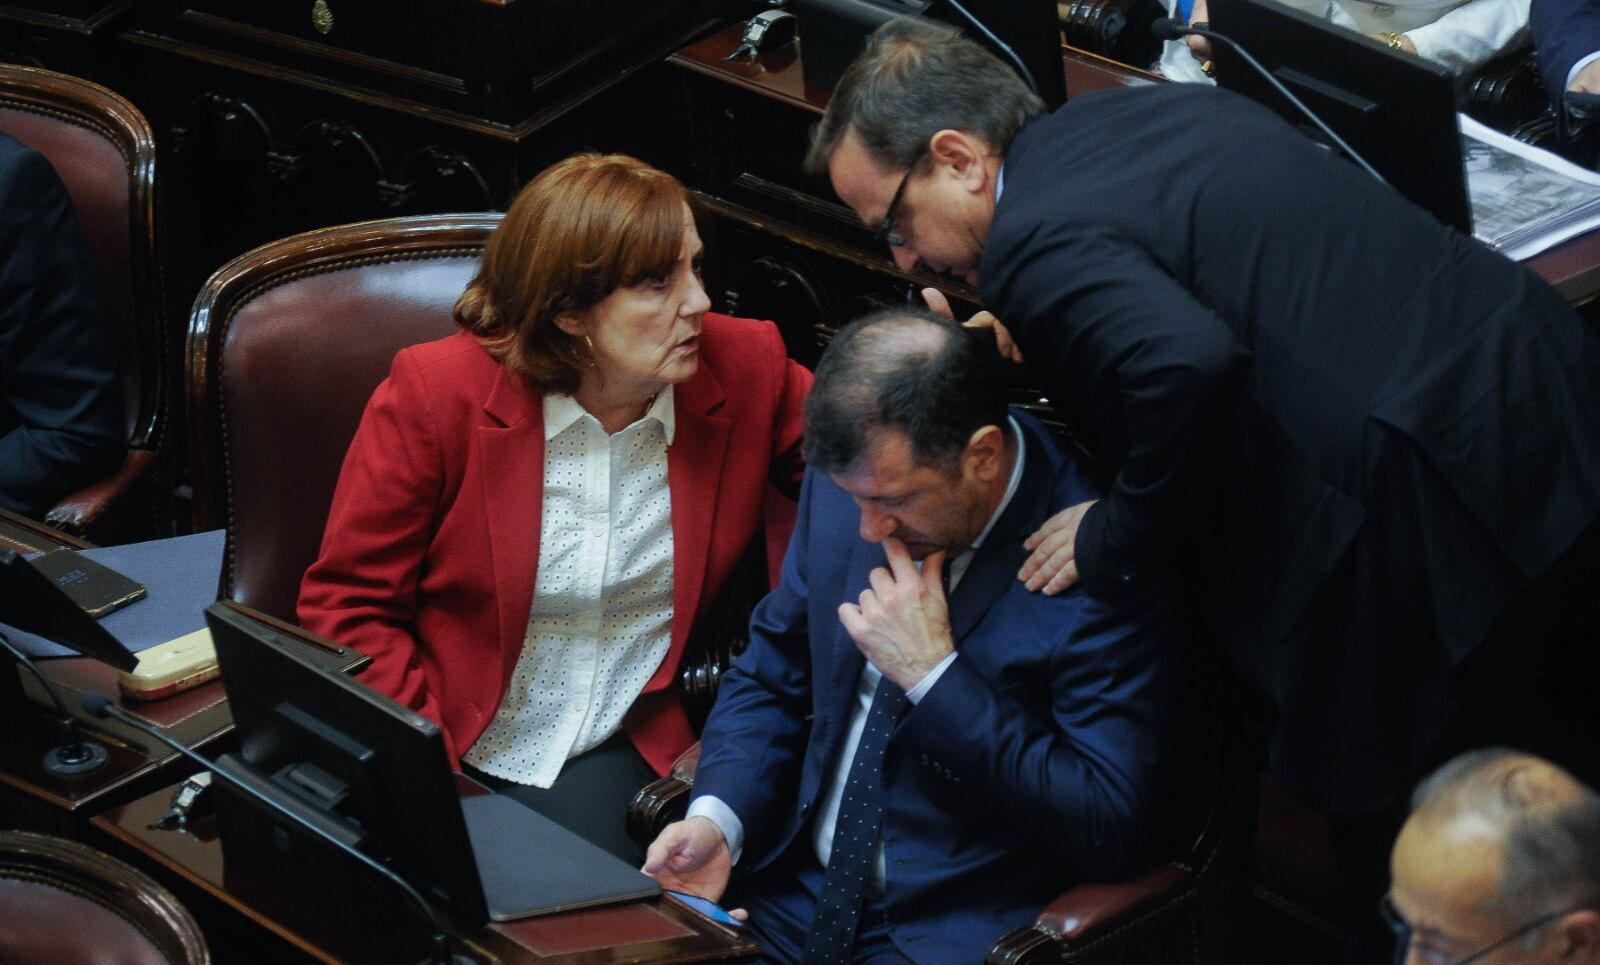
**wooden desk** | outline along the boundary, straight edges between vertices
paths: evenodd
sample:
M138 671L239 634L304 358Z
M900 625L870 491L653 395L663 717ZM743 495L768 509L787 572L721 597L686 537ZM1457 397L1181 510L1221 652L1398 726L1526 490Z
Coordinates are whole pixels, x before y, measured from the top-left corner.
M59 743L59 726L45 708L51 703L31 675L22 674L23 684L39 707L18 714L0 746L0 826L30 828L76 837L88 816L113 803L122 803L172 780L165 772L179 755L136 730L116 722L91 717L81 709L81 693L93 690L116 698L121 709L159 727L178 740L199 748L213 745L233 729L220 679L166 699L143 704L120 697L116 669L88 657L63 657L38 660L41 670L62 692L63 699L91 738L107 746L109 762L94 772L70 779L53 776L42 768L43 754ZM0 510L0 547L27 553L48 551L59 547L88 548L87 543L5 510ZM349 673L365 665L369 658L351 649L332 646L311 635L250 610L251 615L300 640L317 661ZM0 672L20 672L19 668L3 666Z
M309 907L292 896L269 889L227 865L213 819L204 817L182 831L151 830L149 826L168 808L174 787L168 787L119 807L111 808L92 820L95 828L146 860L177 875L188 888L177 889L204 922L205 914L185 891L196 891L315 960L328 962L394 959L374 948L371 930L332 909ZM461 951L479 962L536 963L543 965L595 965L620 962L691 962L736 960L754 954L757 947L734 932L709 922L664 898L625 905L550 915L484 927L458 936Z
M884 281L901 284L935 284L975 306L978 293L948 280L899 270L820 180L799 172L809 128L825 107L830 93L805 84L800 55L793 47L751 60L723 61L738 45L739 28L735 25L679 50L668 61L695 76L688 87L694 160L683 174L716 217L783 238L790 249L818 253L870 271ZM1574 305L1584 305L1600 295L1600 231L1566 242L1526 262ZM1154 75L1078 49L1063 47L1063 67L1070 97L1101 89L1166 82ZM763 317L768 303L759 297L749 311L740 302L745 295L741 265L722 265L722 276L733 276L728 297L741 314ZM821 283L866 287L860 277L820 271L813 265L794 269L797 276L822 275ZM814 300L824 326L832 326L841 315L841 304L824 296ZM738 247L744 259L773 258L773 252L741 242Z

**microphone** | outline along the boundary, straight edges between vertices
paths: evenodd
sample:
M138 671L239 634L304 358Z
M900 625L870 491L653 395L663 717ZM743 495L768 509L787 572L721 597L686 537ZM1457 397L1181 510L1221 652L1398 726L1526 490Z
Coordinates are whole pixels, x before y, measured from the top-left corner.
M473 959L451 953L449 939L434 909L412 885L396 872L339 839L330 832L239 777L232 770L235 765L227 761L211 761L148 723L125 712L109 698L97 692L83 692L81 703L85 711L97 718L114 718L146 733L202 766L236 790L329 845L385 878L406 895L426 916L432 929L430 954L422 961L427 965L473 965Z
M1206 27L1187 24L1177 18L1163 17L1153 21L1150 28L1153 36L1163 40L1176 40L1186 35L1196 35L1223 43L1232 49L1350 159L1381 183L1388 183L1384 177L1316 114L1285 86L1252 55L1237 42Z
M33 674L41 683L53 701L59 714L61 743L47 752L42 759L42 765L47 773L60 778L76 778L97 770L108 762L110 756L103 744L82 738L76 719L68 710L56 686L42 672L30 657L10 642L4 634L0 632L0 647L9 653L14 660Z

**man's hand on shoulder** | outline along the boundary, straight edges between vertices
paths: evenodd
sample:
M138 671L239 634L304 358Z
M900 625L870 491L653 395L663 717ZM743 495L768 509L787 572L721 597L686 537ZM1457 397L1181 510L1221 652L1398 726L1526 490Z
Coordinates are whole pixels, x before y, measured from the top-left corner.
M870 575L871 588L862 591L858 603L844 603L838 608L841 622L867 660L892 681L909 691L954 650L941 576L946 554L941 549L925 558L920 574L903 543L892 537L883 542L889 566L875 568Z
M1085 515L1096 501L1092 500L1066 508L1054 515L1024 542L1024 548L1032 552L1018 573L1018 579L1024 582L1030 591L1043 591L1045 595L1054 595L1075 584L1079 578L1075 555L1076 536Z
M642 871L659 882L666 889L696 895L714 902L719 901L727 886L731 873L732 858L726 841L715 823L704 817L692 817L667 826L649 847ZM748 915L744 909L730 910L733 917L746 921Z

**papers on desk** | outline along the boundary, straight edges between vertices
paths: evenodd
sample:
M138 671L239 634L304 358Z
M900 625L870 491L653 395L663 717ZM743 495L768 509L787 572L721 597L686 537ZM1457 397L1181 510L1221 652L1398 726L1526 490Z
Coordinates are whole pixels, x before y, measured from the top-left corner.
M1458 118L1475 237L1515 260L1525 260L1559 243L1600 227L1600 175L1575 165L1551 153L1523 143L1461 114Z
M148 596L104 617L99 623L133 652L139 652L205 627L204 608L217 599L226 531L218 530L192 535L109 547L96 547L79 552L147 586ZM36 636L0 623L0 628L16 646L32 657L76 656L75 652Z

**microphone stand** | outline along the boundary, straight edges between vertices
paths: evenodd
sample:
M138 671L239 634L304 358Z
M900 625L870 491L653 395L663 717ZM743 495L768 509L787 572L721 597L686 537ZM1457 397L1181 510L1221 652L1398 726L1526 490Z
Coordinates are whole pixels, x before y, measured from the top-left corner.
M1039 87L1030 71L1015 50L991 31L989 27L969 11L957 0L947 0L949 6L977 30L1009 59L1032 93L1042 97Z
M1223 43L1235 52L1349 158L1379 182L1387 183L1386 179L1342 138L1243 47L1235 41L1206 27L1185 24L1174 18L1160 18L1152 23L1151 32L1157 39L1174 40L1186 35L1195 35Z
M46 677L31 658L12 643L4 634L0 632L0 646L20 665L32 673L40 682L55 704L59 717L61 743L47 751L42 760L43 769L53 776L63 778L76 778L97 770L109 761L109 753L102 744L83 738L76 719L68 710L55 684Z
M427 917L432 931L430 951L422 965L473 965L474 959L451 952L449 938L434 909L413 886L397 873L369 856L337 839L334 835L238 777L225 762L213 762L149 724L124 712L108 697L93 691L82 694L82 707L95 718L111 717L145 732L208 770L233 788L339 851L350 856L394 885Z

